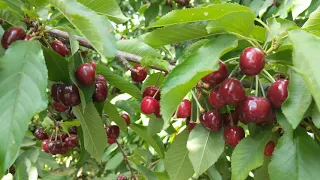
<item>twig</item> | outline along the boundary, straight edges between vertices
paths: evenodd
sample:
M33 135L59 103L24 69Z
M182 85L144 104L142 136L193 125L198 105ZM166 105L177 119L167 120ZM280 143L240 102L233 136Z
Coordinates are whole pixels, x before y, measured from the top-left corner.
M151 164L147 167L150 169L156 165L160 160L159 158L158 160L156 160L155 162L149 163Z
M133 169L130 164L128 160L127 156L121 146L117 140L116 143L120 150L123 156L124 160L128 167L131 173L131 179L136 180L137 180L137 179L134 173Z

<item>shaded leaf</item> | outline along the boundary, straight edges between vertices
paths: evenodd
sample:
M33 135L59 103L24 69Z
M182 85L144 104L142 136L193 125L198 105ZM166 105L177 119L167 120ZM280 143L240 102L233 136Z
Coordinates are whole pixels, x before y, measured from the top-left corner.
M120 115L116 107L108 101L105 101L103 109L105 113L109 116L109 120L112 121L113 121L119 126L122 131L126 132L127 130L127 126L125 121Z
M318 106L314 106L313 110L312 111L312 120L317 128L320 128L320 112L318 108L316 107Z
M169 71L170 67L168 66L170 66L169 62L164 60L155 58L156 57L148 56L144 56L146 57L142 58L140 62L143 67L153 66L156 67Z
M148 130L148 134L151 136L156 135L156 134L161 132L164 122L162 118L158 118L154 115L151 115L151 118L149 118L149 122L147 130Z

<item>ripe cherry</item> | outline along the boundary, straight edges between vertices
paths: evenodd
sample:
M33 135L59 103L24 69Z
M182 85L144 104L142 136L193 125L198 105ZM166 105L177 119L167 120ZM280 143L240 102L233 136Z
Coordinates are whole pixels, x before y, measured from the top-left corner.
M77 86L73 84L68 85L66 84L62 84L58 89L58 98L62 104L69 107L74 106L76 106L80 104L81 103L79 94L78 87Z
M96 83L99 83L97 82L102 83L103 83L107 85L107 81L103 75L98 74L96 78Z
M91 65L93 64L85 63L79 66L76 71L76 77L79 83L80 83L87 86L92 85L95 81L95 68Z
M48 139L48 136L44 129L40 128L39 128L35 130L34 135L37 139L42 140Z
M41 148L42 146L43 151L49 153L48 147L49 139L45 139L42 143Z
M58 95L58 88L62 85L60 84L53 84L51 88L51 96L55 102L59 102Z
M180 118L187 118L191 116L191 112L192 106L190 101L186 99L184 99L180 104L177 111L177 117Z
M273 152L274 152L275 144L273 141L269 141L266 145L264 151L264 155L267 156L272 156Z
M234 126L230 127L226 127L224 131L224 137L226 144L230 145L230 146L234 147L245 137L245 133L242 127L238 126Z
M51 48L56 52L62 56L66 56L66 55L70 54L70 50L67 48L65 44L58 40L54 40L54 41L50 43Z
M69 108L65 106L61 103L57 102L52 102L52 104L54 108L57 112L63 112L67 110Z
M108 92L108 88L106 84L99 81L100 82L96 82L95 84L95 88L93 96L93 101L96 102L102 102L107 98Z
M94 69L95 71L96 69L96 62L93 60L91 60L91 64Z
M129 126L131 122L130 117L128 114L124 113L123 112L120 116L124 119L127 125L128 126Z
M62 142L58 141L50 141L48 144L48 151L53 155L59 154L60 150L61 149L63 145Z
M143 95L143 97L149 96L152 97L157 93L157 96L156 94L155 99L159 101L160 100L160 96L161 96L160 90L158 91L159 88L155 86L149 86L144 90Z
M284 79L282 79L277 81L271 85L267 92L267 97L272 105L277 108L281 108L282 105L285 100L287 99L288 95L288 87L289 81Z
M220 96L223 101L228 104L236 104L245 98L245 91L241 83L238 79L234 78L228 78L222 83L219 90Z
M78 139L77 135L72 135L68 137L67 137L64 142L65 142L66 146L70 148L76 147L78 144Z
M142 67L140 64L138 64L134 66L134 69L138 72L132 71L131 72L131 76L133 81L137 82L141 82L144 81L147 76L147 69L143 68Z
M5 49L9 49L7 48L14 42L18 40L23 40L25 38L26 34L23 29L22 29L18 27L12 27L8 29L4 32L4 33L2 37L1 43L3 48Z
M189 126L188 124L189 129L189 133L190 132L196 127L197 123L193 122L190 122Z
M224 114L224 126L231 126L231 120L232 118L233 125L237 125L239 120L238 115L239 114L235 113L237 112L232 110L229 115L229 113ZM231 113L231 118L230 116Z
M219 68L218 70L211 73L203 78L202 77L202 81L211 85L212 86L218 85L219 84L225 80L228 76L229 74L227 66L221 61L219 61Z
M243 116L248 122L261 123L266 121L270 111L271 111L271 105L269 101L265 98L261 97L249 96L245 98L245 99L242 103L241 101L242 110L242 114Z
M77 135L77 126L73 126L69 128L68 132L71 134Z
M58 154L64 154L68 152L69 148L66 144L67 143L62 143L62 147L58 149Z
M127 180L127 177L123 175L119 175L117 178L117 180Z
M209 97L209 102L212 107L217 108L221 108L225 107L226 104L225 103L221 98L219 91L220 87L216 87L210 92Z
M160 110L161 107L159 106L158 110L157 108L156 111L155 110L154 115L158 118L162 118L162 116Z
M223 124L223 120L221 115L217 110L213 110L208 112L200 114L200 121L204 127L212 131L217 132L221 129Z
M265 63L265 56L263 52L259 48L253 47L247 47L242 53L240 57L240 69L242 73L249 76L253 76L258 74L263 70Z
M151 114L155 113L159 108L160 110L160 105L158 101L155 98L151 97L144 97L141 103L140 108L141 106L141 111L145 114Z
M115 143L117 138L118 138L120 134L120 130L118 126L114 125L110 125L112 126L107 127L106 131L108 138L108 143L111 144Z

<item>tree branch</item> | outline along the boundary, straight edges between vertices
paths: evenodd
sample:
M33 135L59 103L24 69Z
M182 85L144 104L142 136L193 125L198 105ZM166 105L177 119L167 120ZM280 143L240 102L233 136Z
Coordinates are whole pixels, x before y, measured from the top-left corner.
M116 143L120 150L123 156L124 160L128 167L131 173L131 179L136 180L137 179L134 173L133 169L130 164L128 160L127 156L121 146L117 140Z

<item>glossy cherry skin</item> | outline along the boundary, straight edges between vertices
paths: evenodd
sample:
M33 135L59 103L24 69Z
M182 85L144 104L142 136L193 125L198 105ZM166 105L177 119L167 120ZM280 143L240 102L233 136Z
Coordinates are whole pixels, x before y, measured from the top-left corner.
M259 48L253 47L247 47L242 53L240 57L240 60L239 65L240 63L240 69L243 74L250 76L258 75L263 69L265 64L265 56L263 52Z
M73 126L69 128L68 132L71 134L77 135L77 126Z
M123 175L119 175L117 178L117 180L127 180L127 177Z
M67 110L69 108L65 106L61 103L57 102L52 102L52 104L54 108L57 112L63 112Z
M245 98L245 90L239 80L235 78L228 78L222 83L219 90L220 96L222 100L223 101L228 104L232 104L236 105L239 102Z
M219 92L220 87L216 87L210 92L209 97L209 103L212 107L217 108L221 108L225 107L226 103L222 100Z
M154 86L149 86L144 90L143 95L143 97L149 96L152 97L156 94L156 96L154 98L159 101L160 100L160 96L161 96L160 90L158 91L159 88Z
M60 84L53 84L51 88L51 96L55 102L60 102L58 98L58 88L62 85Z
M18 40L23 40L25 38L26 34L23 29L22 29L18 27L12 27L8 29L4 32L1 42L2 46L4 49L8 49L9 46L14 42Z
M107 81L103 75L98 74L96 78L96 83L101 82L99 83L103 83L107 85Z
M42 143L42 145L41 146L43 151L49 153L48 147L49 139L45 139Z
M108 88L106 84L101 82L96 82L95 84L95 88L93 96L93 101L96 102L102 102L107 98L108 92Z
M107 127L106 132L108 137L108 141L110 145L111 144L115 143L116 139L118 138L120 134L120 130L118 126L114 125L110 125L112 126Z
M137 82L141 82L145 80L147 76L147 69L143 68L142 67L140 64L138 64L134 66L134 69L138 71L137 72L133 71L131 71L131 76L133 81Z
M239 126L234 126L230 127L226 127L224 131L224 137L226 144L231 145L229 146L234 147L245 137L245 133L243 128Z
M91 65L93 64L85 63L79 66L76 71L76 75L77 81L83 85L87 86L92 85L95 81L96 80L95 75L95 68Z
M47 134L43 128L39 128L35 130L34 135L38 140L43 140L48 139L48 135Z
M76 147L78 144L78 139L77 135L72 135L68 137L67 137L64 142L65 142L66 145L70 148Z
M61 149L63 145L62 142L58 141L50 141L48 144L48 151L53 155L59 154L60 153L60 149Z
M228 68L222 61L219 61L219 68L218 70L213 72L209 74L203 78L202 77L202 81L211 85L212 86L218 85L219 84L225 80L228 76L229 75Z
M239 120L237 112L232 110L229 115L229 113L224 114L224 126L231 126L232 124L231 125L231 120L232 118L233 125L235 125L237 125ZM230 116L231 113L231 117Z
M177 117L180 118L187 118L191 116L191 113L192 105L190 101L186 99L184 99L180 104L177 111Z
M123 112L120 116L124 119L127 125L128 126L129 126L131 122L130 117L128 114L124 113Z
M257 123L261 123L266 121L270 111L271 111L271 105L269 101L265 98L261 97L249 96L245 98L245 99L242 103L241 101L242 109L242 114L245 119L249 122Z
M79 105L81 103L79 94L78 87L77 86L73 84L68 85L66 84L62 84L58 89L58 98L61 103L66 106L70 107Z
M158 101L155 98L151 97L144 97L141 103L140 108L141 106L141 111L145 114L151 114L155 113L159 108L160 110L160 105Z
M274 152L275 144L273 141L269 141L266 145L264 151L264 155L267 156L272 156L273 152Z
M282 79L277 81L271 85L267 92L267 97L270 102L273 106L277 108L281 108L282 105L285 100L287 99L288 95L288 87L289 81L284 79Z
M54 40L54 41L50 43L51 48L56 52L62 56L66 56L66 55L70 54L70 50L67 48L65 44L58 40Z
M223 124L223 119L220 113L216 110L213 110L208 112L200 114L200 121L204 127L212 131L217 132L222 128Z

